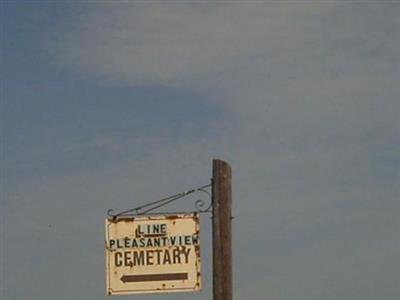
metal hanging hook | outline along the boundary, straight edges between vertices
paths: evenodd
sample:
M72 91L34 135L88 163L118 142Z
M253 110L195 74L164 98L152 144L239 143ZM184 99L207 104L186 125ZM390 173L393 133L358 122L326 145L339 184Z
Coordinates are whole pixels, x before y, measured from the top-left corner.
M196 200L194 205L197 213L212 213L212 200L211 193L206 189L212 186L209 184L197 188L189 190L170 196L154 201L148 203L137 207L120 212L115 214L113 209L109 209L107 212L108 217L114 220L119 217L141 215L149 214L149 213L153 214L156 209L160 208L187 196L194 193L198 192L202 192L208 196L210 200L210 204L205 208L207 202L202 199ZM165 213L168 214L168 212Z

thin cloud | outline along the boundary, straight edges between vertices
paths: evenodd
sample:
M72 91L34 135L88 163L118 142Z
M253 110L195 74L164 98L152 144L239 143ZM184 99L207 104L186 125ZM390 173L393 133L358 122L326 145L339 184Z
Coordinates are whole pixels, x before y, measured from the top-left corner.
M169 3L164 4L106 5L95 12L85 15L70 34L62 37L63 41L60 48L63 62L82 71L92 73L112 82L121 82L132 85L157 84L183 87L187 86L204 88L210 84L218 74L234 71L237 66L248 60L255 59L273 47L290 47L301 40L300 34L305 24L301 20L320 10L319 4L268 3L268 5L235 3L217 4L208 3L198 4Z

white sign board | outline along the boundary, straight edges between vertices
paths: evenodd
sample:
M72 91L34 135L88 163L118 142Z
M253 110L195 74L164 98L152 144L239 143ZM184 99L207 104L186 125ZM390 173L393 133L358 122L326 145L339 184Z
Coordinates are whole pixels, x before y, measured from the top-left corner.
M105 224L106 236L106 277L107 295L122 295L140 293L159 293L185 291L198 291L201 287L200 267L199 220L197 214L180 214L178 215L148 216L141 216L125 218L119 218L115 220L107 219Z

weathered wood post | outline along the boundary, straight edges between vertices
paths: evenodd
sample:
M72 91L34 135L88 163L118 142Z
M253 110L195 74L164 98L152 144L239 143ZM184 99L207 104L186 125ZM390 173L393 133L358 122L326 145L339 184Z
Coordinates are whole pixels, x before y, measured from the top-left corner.
M213 224L213 300L232 300L232 242L231 238L232 202L231 173L231 168L228 163L218 159L213 159L213 175L212 182Z

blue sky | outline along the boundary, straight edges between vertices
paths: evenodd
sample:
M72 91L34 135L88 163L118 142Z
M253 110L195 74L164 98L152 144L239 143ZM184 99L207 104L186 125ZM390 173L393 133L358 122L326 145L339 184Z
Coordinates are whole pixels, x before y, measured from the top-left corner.
M209 125L218 113L218 107L204 101L204 95L196 92L178 90L160 86L151 86L131 87L123 85L109 86L99 85L96 78L74 74L57 64L57 58L49 46L61 27L88 5L71 5L61 2L8 2L2 5L4 9L3 30L5 34L4 67L7 71L6 82L6 98L3 102L6 143L7 164L11 168L6 170L8 179L21 180L21 175L30 176L68 171L76 168L101 166L115 159L122 159L127 155L122 148L119 153L108 153L98 140L105 139L104 143L122 143L127 139L144 136L164 131L168 138L168 143L174 143L179 135L191 138L201 137L209 131ZM79 143L83 148L75 152L70 147ZM185 101L189 97L191 101ZM139 148L138 153L143 150Z
M217 157L227 160L233 167L234 219L234 290L235 298L300 300L305 299L399 299L400 225L400 124L398 116L400 109L399 23L400 7L397 2L313 1L285 2L216 2L142 1L138 2L2 1L1 6L2 54L2 156L1 243L1 290L6 299L105 299L104 284L103 222L107 209L121 210L207 183L211 175L211 159ZM210 237L209 218L202 218L202 248L205 289L196 295L137 296L138 299L210 299Z

